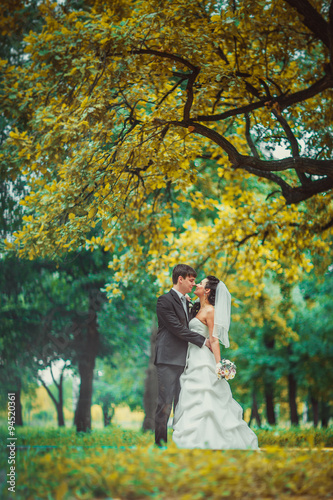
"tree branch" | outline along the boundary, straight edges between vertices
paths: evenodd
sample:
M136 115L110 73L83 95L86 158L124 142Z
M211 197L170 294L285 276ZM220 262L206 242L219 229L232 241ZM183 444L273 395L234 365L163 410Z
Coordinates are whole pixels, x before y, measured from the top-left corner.
M290 127L287 121L276 109L272 109L272 112L278 121L281 125L289 141L292 150L292 154L294 158L299 158L299 148L297 140ZM308 183L312 181L302 172L295 170L302 185L303 185Z
M285 2L295 9L296 9L300 16L300 19L305 26L318 38L329 48L331 44L329 34L329 25L317 10L312 6L308 0L285 0Z
M290 188L288 194L284 195L287 204L297 204L308 199L317 194L323 193L329 191L333 188L333 178L325 178L323 179L319 179L315 181L312 181L306 185L299 186L294 188Z
M48 394L54 403L56 407L58 404L58 402L55 397L50 390L44 381L41 377L38 377L42 384L46 390Z
M264 107L267 101L266 97L259 101L236 108L226 111L222 113L209 115L200 115L194 118L195 120L200 121L218 121L223 120L227 118L241 114L248 113L251 111Z
M248 166L244 166L243 169L250 173L258 177L261 177L271 181L281 187L282 194L286 197L290 191L291 187L286 181L279 176L275 174L272 172L264 172ZM271 193L269 196L273 195Z
M247 165L261 171L280 172L285 171L290 169L319 176L329 176L333 181L333 160L320 160L302 157L294 158L290 157L278 160L263 160L248 156L239 155L237 167L244 167Z
M193 132L205 137L211 140L221 147L227 154L234 168L242 168L251 167L261 172L281 172L289 169L307 173L319 176L329 176L333 178L333 160L320 160L302 157L292 158L290 157L278 160L263 160L251 156L241 155L237 150L226 138L202 124L197 123L192 120L185 122L171 121L170 124L186 128L190 126L194 127Z
M281 192L286 201L287 205L293 204L297 204L310 198L314 195L322 193L331 190L333 186L333 179L329 178L319 179L312 182L309 178L307 183L303 185L295 187L292 187L280 177L272 172L264 172L248 166L244 166L243 169L259 177L265 178L273 182L281 187ZM269 196L273 194L272 192Z
M173 87L164 95L156 105L155 109L157 109L164 101L169 95L173 93L176 88L184 81L189 78L188 74L187 76L183 76L179 81L175 83Z
M274 101L278 103L281 110L299 102L307 100L324 91L329 88L332 88L333 84L333 74L330 70L329 66L326 66L327 73L319 80L309 87L288 96L284 95L280 97L275 97Z
M193 85L201 69L197 67L184 58L168 52L162 52L157 50L151 49L141 49L139 50L132 50L131 53L136 54L148 54L157 56L163 58L170 59L176 62L178 62L191 69L192 73L186 77L188 81L186 89L187 94L187 98L184 109L184 114L183 116L184 120L188 120L190 117L190 111L192 106L193 100ZM172 92L178 85L180 82L173 87Z
M163 58L170 59L176 62L178 62L184 65L190 69L191 71L195 71L197 68L191 63L187 60L182 57L176 55L168 52L165 52L152 49L141 49L137 50L131 50L130 53L135 54L148 54L157 56Z
M333 86L333 80L332 73L330 72L309 87L290 95L285 95L274 97L274 103L278 104L281 110L286 108L293 104L307 100ZM195 120L203 122L208 121L218 121L241 114L247 113L256 109L260 109L267 105L267 96L259 101L226 111L222 113L209 115L200 115L194 118Z
M195 68L189 78L188 81L186 89L187 95L187 99L184 108L183 118L185 121L190 119L190 112L192 105L194 96L193 93L193 85L200 71L200 68Z
M237 161L241 156L238 152L236 148L224 137L215 131L209 128L204 125L197 123L192 120L186 121L172 121L168 123L185 128L192 126L194 127L194 133L197 133L202 136L206 137L214 142L222 148L228 155L231 161Z
M52 367L52 360L50 363L50 370L52 378L53 381L56 387L58 388L58 383L55 378L54 375Z
M259 154L256 148L250 133L250 118L248 114L247 113L245 114L246 128L245 135L249 146L253 156L258 159L259 158Z
M290 127L287 121L276 109L271 110L275 117L282 127L286 135L291 146L292 151L292 155L295 159L299 157L299 148L297 140Z
M323 231L324 231L331 228L332 226L333 228L333 217L329 222L320 228L322 232Z
M173 121L168 123L185 128L194 127L192 132L198 134L211 140L221 147L228 155L233 168L241 168L259 177L267 178L281 187L282 194L286 200L287 204L298 203L311 197L315 194L325 192L333 188L333 160L320 160L302 157L292 158L290 157L279 160L262 160L256 156L252 156L241 155L233 145L226 139L215 131L202 124L190 120L181 122ZM305 184L296 187L292 187L280 177L272 172L282 172L290 169L299 172L305 172L322 177L314 181L309 179Z

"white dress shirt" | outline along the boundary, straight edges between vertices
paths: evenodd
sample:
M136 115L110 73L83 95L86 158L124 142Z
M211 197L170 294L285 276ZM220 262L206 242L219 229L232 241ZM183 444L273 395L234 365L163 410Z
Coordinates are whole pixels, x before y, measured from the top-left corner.
M181 301L187 317L188 320L188 318L187 303L186 305L187 300L185 296L180 292L174 288L173 289L177 294L179 297Z

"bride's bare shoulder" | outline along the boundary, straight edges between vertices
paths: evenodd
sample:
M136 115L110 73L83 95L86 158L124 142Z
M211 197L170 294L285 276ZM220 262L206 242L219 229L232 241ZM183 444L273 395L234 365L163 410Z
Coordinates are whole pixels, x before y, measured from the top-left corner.
M214 307L212 305L208 305L205 312L205 318L207 323L211 323L214 322Z

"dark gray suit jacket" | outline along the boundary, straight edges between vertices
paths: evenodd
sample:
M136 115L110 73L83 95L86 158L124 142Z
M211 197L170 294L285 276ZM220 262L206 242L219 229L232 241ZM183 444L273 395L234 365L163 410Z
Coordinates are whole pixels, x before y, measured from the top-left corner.
M181 366L185 366L188 343L188 341L200 347L204 346L205 338L201 335L188 329L188 320L182 304L180 298L174 290L169 290L171 291L159 297L157 303L158 330L156 344L155 364L167 364Z

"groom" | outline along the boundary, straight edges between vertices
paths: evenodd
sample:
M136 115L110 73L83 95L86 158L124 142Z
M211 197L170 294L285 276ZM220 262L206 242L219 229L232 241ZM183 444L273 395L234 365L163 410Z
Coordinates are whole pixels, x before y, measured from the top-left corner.
M173 404L176 409L180 391L180 377L185 368L188 342L190 342L200 347L204 345L209 346L209 340L205 340L203 336L189 329L189 304L185 297L193 288L197 274L193 268L187 265L179 264L173 270L172 276L173 282L173 288L167 293L158 298L157 305L158 330L156 344L155 364L157 369L158 385L158 402L155 417L155 443L160 447L167 442L167 425Z

